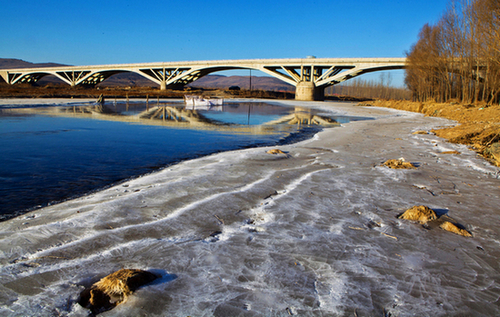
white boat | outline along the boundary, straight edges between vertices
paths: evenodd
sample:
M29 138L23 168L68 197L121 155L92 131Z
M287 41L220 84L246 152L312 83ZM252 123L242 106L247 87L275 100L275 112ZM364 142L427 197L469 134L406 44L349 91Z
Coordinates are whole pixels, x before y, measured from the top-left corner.
M184 100L186 105L186 109L197 110L211 110L222 111L223 99L216 97L210 97L195 95L185 95Z

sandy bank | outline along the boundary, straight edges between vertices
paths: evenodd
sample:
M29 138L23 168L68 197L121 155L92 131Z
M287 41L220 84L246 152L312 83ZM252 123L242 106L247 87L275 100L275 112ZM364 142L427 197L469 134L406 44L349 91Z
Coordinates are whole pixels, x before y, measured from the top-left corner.
M45 208L0 224L0 314L8 316L34 315L51 316L56 313L84 317L88 312L77 304L78 293L97 280L121 268L152 270L163 275L161 280L138 290L123 304L102 315L109 316L134 316L145 314L152 316L256 316L399 315L499 315L498 286L500 247L498 216L500 201L499 170L460 144L452 144L434 135L412 133L452 124L449 120L393 109L356 107L351 103L272 101L290 106L311 107L364 119L322 131L311 140L279 147L286 155L265 153L271 148L259 148L223 153L188 161L88 196ZM436 228L396 218L405 210L416 205L425 205L460 222L474 236L464 237ZM395 170L382 166L383 161L401 158L416 165L417 169ZM461 155L443 154L457 150Z

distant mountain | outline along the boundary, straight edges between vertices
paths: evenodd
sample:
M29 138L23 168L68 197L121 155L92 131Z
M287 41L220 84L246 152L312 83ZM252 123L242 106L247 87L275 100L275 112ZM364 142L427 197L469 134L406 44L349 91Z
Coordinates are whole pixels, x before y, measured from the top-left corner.
M70 66L68 65L61 64L55 63L33 63L18 59L14 59L0 58L0 69L24 68L32 68L49 67L66 66ZM40 85L44 85L58 83L63 83L61 80L54 76L45 76L37 83ZM3 81L0 77L0 81L3 82Z
M68 65L53 63L33 63L18 59L14 59L0 58L0 69L21 68L30 68L47 67L64 66L68 66Z
M188 85L190 87L195 87L209 89L227 89L233 86L237 86L243 89L249 89L250 85L250 80L249 76L235 76L207 75ZM137 74L133 73L121 73L110 77L99 85L112 87L123 86L156 87L156 84ZM294 91L295 87L273 77L261 76L251 76L251 88L255 90L280 91ZM67 65L52 63L33 63L18 59L12 59L0 58L0 69L21 68L31 68L61 66L69 66ZM45 76L37 83L42 86L48 84L63 83L56 76Z

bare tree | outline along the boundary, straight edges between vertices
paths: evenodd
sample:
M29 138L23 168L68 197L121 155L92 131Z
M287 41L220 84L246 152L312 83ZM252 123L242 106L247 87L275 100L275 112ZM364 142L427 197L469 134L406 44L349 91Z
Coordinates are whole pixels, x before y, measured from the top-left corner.
M420 31L418 40L407 53L408 60L405 81L408 87L412 91L414 99L422 101L433 100L442 102L455 98L464 102L478 102L495 103L499 101L500 81L500 4L499 0L461 0L451 2L439 22L434 25L425 24Z
M361 78L356 78L328 88L325 92L328 95L334 95L347 96L368 99L390 99L407 100L411 99L411 93L408 89L395 87L392 86L392 75L388 72L381 73L378 81L372 80L365 80Z

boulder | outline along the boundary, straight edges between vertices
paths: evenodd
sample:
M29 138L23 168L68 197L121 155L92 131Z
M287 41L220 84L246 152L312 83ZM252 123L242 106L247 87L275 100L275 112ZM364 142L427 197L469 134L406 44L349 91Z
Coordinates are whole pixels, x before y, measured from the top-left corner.
M282 154L286 155L287 154L279 149L272 149L266 152L269 154L274 154L274 155L278 154Z
M471 237L473 235L466 230L462 228L460 228L458 224L455 224L448 221L444 221L439 227L447 231L457 234L467 237Z
M403 159L390 159L383 163L384 166L394 169L416 169L416 168L412 163L408 162L407 162Z
M436 220L438 218L436 214L433 210L426 206L420 205L422 206L414 206L411 208L407 210L401 215L397 218L402 219L416 221L421 222L419 223L424 224L430 221Z
M143 285L147 284L159 277L154 274L146 271L136 269L121 269L103 278L88 288L81 292L79 302L80 305L91 310L94 315L111 309L122 302L126 301L127 297L131 294L138 288Z

